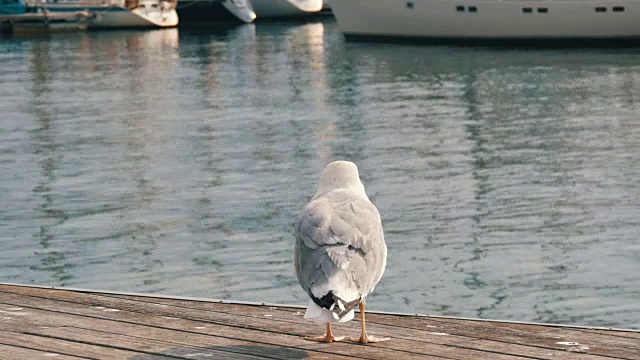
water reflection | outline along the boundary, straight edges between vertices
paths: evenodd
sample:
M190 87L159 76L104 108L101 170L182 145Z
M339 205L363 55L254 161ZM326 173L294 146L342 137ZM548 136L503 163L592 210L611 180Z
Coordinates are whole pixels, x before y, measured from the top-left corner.
M56 142L48 96L51 90L50 81L52 76L50 67L52 62L50 44L46 42L39 42L33 45L30 62L32 78L31 95L29 108L36 120L36 128L32 130L34 153L38 158L37 162L41 168L41 179L33 189L36 197L40 198L37 211L41 214L37 217L40 229L34 235L40 246L34 253L39 259L39 264L30 265L30 270L49 273L54 282L64 284L73 277L67 269L73 266L66 259L67 255L55 235L57 226L65 222L67 218L64 209L60 207L59 198L52 189L52 185L56 180L56 173L60 167L60 160L56 152L59 146Z
M637 244L640 179L637 120L640 68L632 54L593 50L569 52L428 47L344 43L335 23L329 22L255 24L206 32L201 29L137 32L94 32L10 45L0 44L0 54L13 71L0 74L0 102L11 118L0 134L2 161L10 170L0 173L3 202L13 210L0 247L12 260L0 259L2 279L21 282L289 303L306 303L291 267L292 228L296 213L312 194L319 172L327 161L340 157L358 162L369 193L382 212L390 250L387 273L369 302L373 309L510 319L637 327L640 251ZM34 235L38 243L25 246L24 234ZM21 146L26 133L30 147Z
M42 212L38 237L43 250L35 252L41 259L40 264L31 266L33 270L50 272L55 282L65 286L76 277L74 268L87 266L76 262L88 261L92 265L115 265L95 255L104 253L100 239L132 239L125 248L107 252L115 252L115 256L132 253L150 256L156 244L152 233L155 227L137 222L126 224L129 214L125 211L117 216L119 220L126 220L114 229L115 234L80 234L78 228L86 219L101 218L122 207L121 203L105 203L103 196L110 192L109 185L116 185L118 178L107 163L102 174L92 165L99 153L83 154L82 149L108 147L117 142L108 131L100 133L100 126L112 126L118 123L107 121L112 112L104 112L97 104L115 105L114 109L123 108L116 103L123 101L131 102L138 109L116 115L125 122L125 145L132 154L127 161L132 167L130 175L138 184L134 198L139 197L140 206L150 203L154 189L145 186L144 172L135 171L144 167L144 139L140 134L146 126L153 126L151 117L146 114L154 105L145 106L144 95L158 94L156 82L169 79L171 68L165 56L162 64L154 64L155 58L139 55L156 49L166 55L168 49L177 47L177 29L172 32L151 32L144 35L106 33L100 42L87 41L87 35L78 35L76 46L65 48L56 43L43 41L34 43L31 60L32 87L28 112L36 120L36 128L32 130L35 155L41 158L42 178L32 190L44 200L38 205ZM130 272L152 272L160 261L153 260L139 264L131 264ZM154 67L163 67L167 76L159 77L163 72L148 70ZM58 53L65 54L67 63L59 59ZM77 117L82 118L81 124L69 120ZM79 241L87 252L78 251ZM127 68L134 72L133 76L126 76ZM90 278L97 272L91 271L85 275ZM124 87L121 80L131 80ZM121 69L125 69L125 76L119 75ZM125 90L113 93L114 88ZM83 94L83 87L91 91ZM115 155L111 148L107 155Z
M412 156L406 181L398 181L412 197L398 200L399 194L394 194L388 205L393 214L408 206L412 213L433 221L409 221L417 226L408 229L406 220L394 217L387 221L388 232L414 239L395 249L406 268L436 271L440 269L447 278L444 300L451 297L466 299L479 317L509 317L509 312L523 313L538 321L567 322L595 322L587 315L575 315L582 304L601 301L617 311L631 311L586 290L597 283L599 288L622 292L627 299L638 294L623 285L611 290L609 273L600 266L599 250L607 247L622 255L633 243L633 234L602 220L619 216L618 206L626 207L624 198L637 198L638 169L625 154L638 153L638 145L621 142L626 136L619 128L629 131L638 103L627 96L618 96L622 82L628 95L629 79L637 79L638 67L623 56L619 59L598 52L570 55L544 52L536 56L490 51L470 54L468 49L416 48L408 47L395 49L402 55L362 46L350 48L353 57L367 60L359 67L364 75L373 67L377 78L360 87L376 89L362 103L380 103L389 107L368 112L373 116L395 110L398 128L388 132L402 134L401 151ZM439 297L407 286L397 289L405 295L405 305L420 298ZM429 252L426 258L417 257L417 229L426 229ZM630 274L638 269L636 253L620 260L620 274ZM457 256L456 262L448 256L441 257L439 265L430 269L424 264L433 261L438 244ZM635 168L631 176L621 181L615 171L601 171L610 167L624 169ZM444 302L431 305L445 313L461 315L458 309L450 309ZM418 135L403 134L403 126L419 132L418 122L430 125ZM447 57L451 62L436 67L437 59L450 52L457 56ZM422 153L433 159L422 166L415 166ZM429 275L418 288L426 288L434 282ZM415 203L429 198L428 208ZM472 55L475 63L469 65L465 59ZM606 232L618 233L607 239ZM360 111L366 115L368 108L361 107ZM581 61L581 67L570 65ZM440 180L437 173L446 172ZM447 274L448 269L459 274Z

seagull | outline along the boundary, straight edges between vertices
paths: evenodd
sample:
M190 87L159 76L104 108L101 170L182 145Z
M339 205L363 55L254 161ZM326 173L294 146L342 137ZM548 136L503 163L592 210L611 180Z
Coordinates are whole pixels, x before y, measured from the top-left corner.
M372 292L382 276L386 265L387 248L384 239L380 213L367 196L356 165L348 161L334 161L326 166L321 174L317 191L311 200L298 215L295 228L294 264L297 278L310 298L304 317L326 324L326 335L318 337L305 337L309 340L329 343L342 340L346 337L335 337L330 329L332 323L349 321L353 319L355 306L359 308L361 319L361 338L345 338L347 340L363 344L389 340L389 338L379 338L367 335L365 320L366 296Z

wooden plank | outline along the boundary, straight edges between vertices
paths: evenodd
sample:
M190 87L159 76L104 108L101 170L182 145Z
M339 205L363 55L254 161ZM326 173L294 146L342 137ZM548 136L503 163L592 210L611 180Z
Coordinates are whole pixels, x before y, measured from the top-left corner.
M567 356L566 348L555 349L544 347L536 347L498 341L485 340L474 337L459 336L441 331L447 329L434 329L435 325L424 325L431 327L409 330L401 326L391 326L383 321L378 321L379 329L383 336L393 332L395 339L412 340L453 347L457 347L474 350L480 350L493 354L497 357L507 354L543 359L560 359ZM258 318L254 320L250 319L246 320L257 325L256 321L260 322L263 318L255 314L255 310L246 310L252 307L233 305L209 304L203 303L195 307L199 309L210 307L220 312L222 308L230 313L244 313L245 316ZM299 316L291 320L291 314L298 315L303 314L297 309L292 309L273 307L265 307L260 311L267 311L271 314L274 321L288 321L299 323ZM188 306L191 302L175 301L166 302L148 298L144 299L137 296L136 301L143 301L158 306L173 305ZM598 356L584 355L583 359L603 359ZM375 314L368 319L376 319L379 315ZM429 322L428 318L423 317L418 319ZM354 330L359 330L359 324ZM383 347L388 344L379 344ZM124 300L129 300L127 296Z
M613 336L631 339L635 339L640 340L640 331L638 332L629 331L627 332L619 331L615 331L596 329L590 329L587 331L594 333L609 336Z
M145 356L162 354L180 358L187 355L220 356L226 353L248 359L257 357L279 359L304 357L313 359L336 358L387 359L391 357L411 359L437 358L456 359L573 359L596 360L616 358L621 359L637 359L640 352L639 332L627 331L608 331L603 329L569 328L536 324L491 322L468 319L437 318L383 314L368 314L368 330L375 335L391 336L393 341L363 346L346 343L323 344L303 340L302 335L316 335L324 331L323 327L304 320L301 309L276 306L256 306L138 296L5 285L0 284L0 310L23 308L25 312L36 316L7 316L10 321L0 321L0 330L25 335L67 342L141 353ZM359 335L359 321L354 321L334 329L338 335ZM191 350L204 352L186 354Z
M249 341L299 348L309 344L301 335L294 335L300 326L296 324L284 323L287 329L283 330L282 326L274 327L278 323L271 320L241 317L236 317L220 322L208 312L198 310L199 314L189 316L185 313L185 309L174 309L169 306L153 308L157 315L149 313L147 304L126 300L119 300L120 304L114 303L114 299L109 299L105 302L101 302L102 298L94 295L90 301L94 307L99 306L100 310L117 309L122 310L107 312L84 308L73 304L46 299L22 298L21 306L28 308L35 308L39 306L46 310L54 308L59 312L87 316L162 327L166 327L170 318L169 327L185 331L190 331L202 325L203 318L209 325L223 325L212 328L198 329L198 332L210 332ZM407 359L423 359L427 356L454 359L465 359L483 357L488 352L475 349L457 348L429 343L422 343L417 346L414 341L399 338L390 343L375 344L365 347L352 345L345 347L332 344L323 344L322 351L336 355L343 355L373 359L385 359L389 356L395 355ZM491 351L492 359L513 359L518 357L512 355ZM3 303L16 304L11 300L18 301L12 294L7 294L2 298ZM178 316L194 318L199 320L182 320ZM380 348L386 348L389 354L380 354ZM144 315L131 311L136 309L137 305ZM262 328L256 329L257 322ZM223 316L229 317L228 313Z
M496 356L500 354L500 352L506 351L506 349L503 350L505 344L499 343L488 344L484 344L484 346L481 344L475 344L481 347L483 350L496 353ZM514 349L519 350L519 355L535 355L541 353L540 349L516 349L519 347L515 347L511 346L511 352ZM458 346L462 347L467 346L466 342L473 343L468 341L470 339L457 339L457 342L438 342L438 344L442 344L450 346ZM552 357L557 355L552 351L547 351L542 354L546 354L542 358L547 358ZM255 325L257 319L250 319L249 321ZM266 326L270 326L274 321L267 321ZM434 337L442 339L442 336L436 336ZM197 316L201 318L207 314ZM265 321L263 318L258 321ZM165 304L159 304L164 306L166 308ZM123 299L124 301L128 301L127 299ZM181 311L184 313L184 310ZM402 335L406 335L406 333Z
M194 356L233 360L256 360L272 358L267 355L269 349L261 348L263 352L262 356L257 355L248 355L231 351L219 350L221 347L191 346L186 346L166 339L158 340L150 339L146 337L132 336L105 331L99 331L92 329L72 327L62 327L36 330L28 333L36 335L47 336L51 338L91 344L101 346L107 346L134 351L139 351L148 354L166 355L182 359L192 359ZM306 353L303 351L298 351L298 355Z
M452 319L436 317L430 317L434 322L467 326L471 325L486 328L498 328L519 333L527 332L555 334L560 333L572 334L579 336L586 333L591 334L601 332L602 338L608 341L617 341L616 338L638 338L633 335L640 335L640 332L631 330L625 331L619 329L613 330L592 329L584 327L560 326L549 326L542 324L511 323L507 322L486 321L475 319ZM630 342L620 339L620 345L628 344L635 347L639 344L634 341Z
M144 314L132 313L127 310L105 312L104 310L115 310L116 307L105 308L101 306L90 308L85 308L63 302L58 302L54 300L38 299L37 304L31 304L27 301L20 301L22 307L38 315L31 318L36 326L47 326L43 319L47 319L41 311L54 312L67 317L73 314L91 319L91 323L86 326L95 326L95 319L108 319L118 323L111 328L118 327L120 332L126 326L138 324L164 329L173 329L178 330L191 337L195 333L221 336L245 341L255 346L261 346L274 345L280 347L293 348L326 353L332 359L339 359L338 355L344 355L351 358L384 359L390 355L380 354L376 347L365 347L349 344L331 344L311 343L298 336L270 331L260 331L253 329L249 326L233 327L206 321L179 319L174 313L158 315L148 312ZM391 353L399 353L403 359L417 359L432 358L428 354L420 355L414 353L392 350ZM6 294L2 299L3 303L15 306L13 295ZM68 319L52 321L58 324L63 320L65 325L69 324ZM41 306L42 310L35 308Z
M549 324L515 322L491 320L455 318L437 316L417 315L409 315L379 314L373 313L371 316L376 319L383 319L385 315L395 317L425 319L456 323L465 323L465 327L469 327L469 322L483 326L498 327L508 329L513 329L519 332L525 331L544 332L553 331L560 329L571 331L586 331L590 333L598 333L607 336L621 337L625 338L640 339L640 330L612 329L599 328L595 327ZM255 312L254 308L278 309L291 312L303 312L302 307L272 306L261 306L257 304L246 305L221 301L195 301L167 298L159 298L156 296L105 294L99 294L105 296L140 301L150 303L158 303L189 308L235 314L242 313L250 316Z
M613 331L606 334L597 334L591 331L585 329L566 327L550 327L520 324L505 324L498 327L492 325L493 323L478 321L462 321L458 322L447 320L447 326L455 328L465 332L469 323L475 323L473 328L479 331L479 332L493 336L502 336L509 333L514 334L520 334L530 340L549 341L553 343L564 342L576 342L598 346L606 347L612 350L619 349L623 351L619 354L606 353L606 355L618 356L624 359L624 349L628 349L633 350L632 354L637 351L640 352L640 342L633 339L617 336L621 332L617 331ZM440 322L440 318L435 320ZM635 354L632 358L636 358Z
M453 334L471 337L475 336L483 338L513 343L520 343L524 340L530 344L545 348L575 351L582 346L566 345L576 343L588 347L587 353L613 357L621 359L637 359L640 352L640 341L604 334L596 334L583 330L568 328L548 327L536 325L510 324L502 324L498 326L493 322L488 322L464 320L451 320L433 319L430 324L438 326ZM404 327L419 328L424 326L423 322L419 320L409 319L399 322L394 317L382 316L375 320Z
M593 355L613 356L623 359L636 359L640 349L640 342L632 338L619 337L618 334L639 334L635 332L612 331L594 336L591 332L581 328L567 328L552 326L453 319L371 314L367 323L377 323L382 331L392 332L398 336L412 336L406 330L407 326L418 331L430 329L429 333L449 334L445 337L440 336L440 344L452 346L464 346L467 341L474 349L502 352L508 347L513 354L521 356L531 356L547 359L558 358L563 352L580 350L587 346ZM198 302L191 302L180 300L160 301L152 298L106 295L126 299L132 299L149 303L177 306L193 309L201 309L232 314L242 313L247 316L255 316L255 311L251 306ZM273 314L273 318L280 319L298 309L287 309L272 307L264 307ZM278 310L285 311L277 316ZM477 340L490 340L483 343ZM389 330L388 325L396 327Z
M48 337L21 333L17 333L0 330L0 344L18 347L28 344L28 348L41 350L50 353L57 353L65 355L95 359L123 359L141 355L149 355L139 352L127 351L106 346L98 346L94 345L61 340ZM157 355L153 357L154 360L171 359L170 357Z
M213 352L226 351L233 353L228 356L218 356L218 358L230 358L234 353L245 354L253 358L291 359L292 354L308 353L306 358L313 359L347 359L333 354L315 353L307 350L299 351L295 349L289 350L263 343L242 341L223 336L226 329L219 329L206 323L199 323L190 329L178 330L125 322L121 321L69 314L65 312L26 308L30 316L24 316L17 321L7 321L3 326L6 330L30 334L61 338L72 341L113 344L112 338L117 335L126 340L120 347L136 346L140 343L144 346L147 341L149 346L157 346L158 341L167 344L166 348L187 349L213 349ZM211 334L200 334L192 331L208 329ZM147 350L150 348L130 347L131 350ZM164 319L165 323L173 323ZM115 342L121 342L116 338Z
M26 348L19 346L13 346L0 344L0 360L22 360L42 358L54 358L57 360L70 360L87 359L81 357L69 356L58 353Z
M442 341L443 337L438 333L433 334L424 330L425 336L410 335L408 330L392 329L398 333L392 342L372 345L377 348L386 348L390 350L402 350L409 354L438 356L459 359L476 358L482 355L492 354L492 358L501 359L514 358L514 356L527 356L540 359L557 358L569 358L568 353L555 351L548 349L543 352L539 349L531 349L521 346L506 346L500 342L487 343L483 344L473 339L466 339L460 338L452 340ZM242 317L191 309L175 309L166 304L155 304L154 308L160 312L161 316L175 318L179 312L182 317L188 317L213 321L217 320L211 317L213 313L219 322L220 315L226 319L221 325L228 325L228 320L247 328L251 326L266 330L272 331L275 323L278 329L282 330L282 324L276 324L280 321L256 317ZM134 301L126 299L117 299L116 304L113 299L104 299L100 296L86 295L91 298L90 302L101 307L116 308L135 310L138 305L138 312L149 308L149 304L138 304ZM77 311L77 306L52 304L58 311L69 306L74 307L68 311ZM294 327L287 330L283 333L294 333L301 325L294 323ZM424 342L417 346L414 342L416 338ZM274 312L274 308L260 310ZM295 319L298 323L302 320L298 315ZM432 342L425 341L429 338L433 339ZM251 338L260 338L252 334ZM196 312L196 314L187 314L190 312ZM457 348L455 352L451 348Z

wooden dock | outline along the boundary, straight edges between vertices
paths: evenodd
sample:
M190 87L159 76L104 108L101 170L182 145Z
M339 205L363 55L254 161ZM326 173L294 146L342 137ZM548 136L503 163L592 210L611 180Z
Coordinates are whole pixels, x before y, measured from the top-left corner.
M164 359L392 359L581 359L587 360L622 359L640 359L640 331L491 321L442 317L373 313L367 316L368 331L373 335L392 337L390 342L362 345L342 342L329 344L306 341L304 335L321 335L324 327L303 319L303 309L299 307L253 304L79 290L72 290L0 284L0 359L133 359L137 360ZM336 335L358 336L360 326L357 315L355 321L333 327Z

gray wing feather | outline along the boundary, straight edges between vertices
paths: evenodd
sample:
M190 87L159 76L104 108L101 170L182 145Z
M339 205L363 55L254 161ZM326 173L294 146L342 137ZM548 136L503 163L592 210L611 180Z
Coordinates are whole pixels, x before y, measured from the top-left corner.
M375 206L367 199L351 195L348 192L337 190L326 194L308 204L299 215L296 224L295 265L297 277L305 291L311 295L311 289L316 286L328 286L347 287L365 297L378 282L384 271L387 250L385 245L380 216Z

